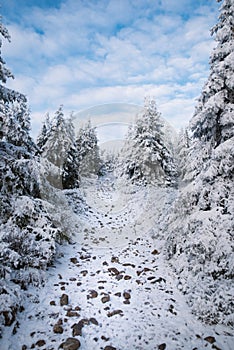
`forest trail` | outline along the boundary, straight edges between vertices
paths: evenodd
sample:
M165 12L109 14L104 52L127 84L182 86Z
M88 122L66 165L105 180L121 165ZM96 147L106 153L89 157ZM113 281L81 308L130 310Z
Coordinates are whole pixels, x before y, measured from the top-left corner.
M60 349L113 350L194 349L219 349L226 350L232 348L230 335L226 333L224 327L206 326L195 319L186 303L185 297L180 293L177 287L178 282L166 264L163 249L163 242L152 238L150 234L161 213L162 207L166 209L175 194L172 190L154 189L154 193L146 189L124 188L116 183L110 178L105 178L102 182L87 182L82 189L87 202L87 210L81 219L81 228L73 243L61 247L60 256L46 273L46 282L44 287L30 287L24 311L18 316L18 325L14 329L8 328L0 341L0 350L42 349L47 350Z

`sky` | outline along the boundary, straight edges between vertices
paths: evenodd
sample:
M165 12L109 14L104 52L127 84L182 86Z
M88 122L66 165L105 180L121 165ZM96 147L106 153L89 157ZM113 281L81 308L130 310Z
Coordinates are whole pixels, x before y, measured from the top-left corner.
M3 42L1 54L15 77L14 81L9 79L6 85L26 94L31 111L32 121L32 132L36 136L47 111L52 116L62 103L66 115L74 111L79 125L80 119L89 117L94 124L119 123L128 123L133 113L131 106L143 106L145 96L149 95L156 99L159 110L164 118L173 126L178 129L187 125L193 114L197 99L209 73L209 57L216 43L210 34L210 29L218 20L218 10L220 5L214 0L70 0L0 0L2 19L11 34L11 43ZM121 110L115 109L118 104L129 107L129 113L121 116ZM105 104L105 115L100 115L100 107ZM94 113L97 105L98 113Z

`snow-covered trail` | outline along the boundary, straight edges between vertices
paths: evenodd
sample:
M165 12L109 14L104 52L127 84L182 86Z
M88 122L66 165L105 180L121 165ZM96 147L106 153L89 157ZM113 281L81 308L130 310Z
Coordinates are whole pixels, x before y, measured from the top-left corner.
M7 329L0 342L0 350L39 349L51 350L59 348L93 350L106 349L130 350L177 349L232 349L232 338L224 327L207 326L197 321L191 313L183 295L177 290L177 282L172 273L165 263L163 251L163 242L152 239L149 233L155 225L162 206L166 208L174 194L173 191L155 189L152 203L152 191L142 189L138 191L121 187L107 179L101 183L90 182L83 188L89 209L81 220L81 228L73 243L62 247L63 251L53 267L47 271L47 280L44 287L38 288L31 287L28 291L28 301L23 312L18 316L18 329Z

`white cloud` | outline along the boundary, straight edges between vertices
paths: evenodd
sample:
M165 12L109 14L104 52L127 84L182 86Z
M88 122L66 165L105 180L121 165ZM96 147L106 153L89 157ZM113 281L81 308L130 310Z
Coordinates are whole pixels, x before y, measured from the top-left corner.
M210 38L209 30L216 20L217 15L214 4L204 6L205 1L201 0L200 7L191 0L164 0L158 2L135 0L118 0L88 1L64 0L59 8L40 9L32 8L30 17L27 11L22 14L22 20L19 24L11 23L8 27L12 37L12 45L5 44L3 55L16 77L15 81L9 82L10 86L26 94L32 109L33 123L38 126L38 122L47 110L54 110L63 103L66 111L77 110L100 104L118 102L142 104L145 94L154 95L165 118L180 126L188 122L195 104L194 99L198 96L208 72L208 58L214 43Z

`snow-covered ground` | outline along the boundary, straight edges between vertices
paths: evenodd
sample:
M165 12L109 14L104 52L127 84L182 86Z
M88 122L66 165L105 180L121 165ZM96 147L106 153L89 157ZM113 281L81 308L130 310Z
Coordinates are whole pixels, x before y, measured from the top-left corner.
M84 182L81 191L86 200L85 209L78 214L71 215L79 226L71 244L61 246L58 258L46 273L46 282L42 288L30 287L27 292L28 296L25 302L25 310L18 315L18 324L5 329L0 344L0 350L41 349L50 350L59 348L92 350L107 349L129 350L178 349L233 349L234 343L230 329L223 326L212 326L206 325L197 320L186 303L185 297L177 288L177 279L166 263L164 252L164 240L157 240L157 230L162 230L160 217L170 208L170 204L176 196L176 191L172 189L126 187L109 176L101 180L91 180Z

